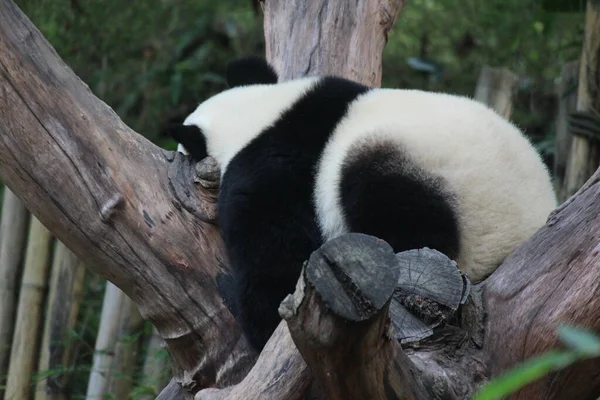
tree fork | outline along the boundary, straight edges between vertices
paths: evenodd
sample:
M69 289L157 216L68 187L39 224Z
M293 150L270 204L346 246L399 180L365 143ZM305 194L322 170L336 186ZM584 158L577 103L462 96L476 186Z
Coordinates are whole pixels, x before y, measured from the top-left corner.
M152 322L166 342L172 361L176 380L192 394L204 387L230 384L246 374L241 362L233 369L227 359L238 361L248 353L236 323L217 291L217 278L226 274L226 259L217 227L214 223L215 193L193 184L194 167L182 155L162 150L126 126L111 109L93 95L87 86L65 65L42 35L11 0L0 0L0 177L35 216L91 269L114 283L136 302L144 318ZM203 206L191 209L188 204Z
M159 149L124 125L110 108L96 98L60 59L38 31L10 0L0 1L0 176L40 221L68 246L87 266L116 284L137 303L143 315L157 327L172 357L176 381L168 386L169 391L181 384L190 394L206 387L225 387L239 381L254 361L237 326L216 290L228 267L215 223L214 192L193 184L194 169L184 157ZM462 398L460 391L470 392L482 380L473 371L482 367L496 375L520 361L559 345L554 331L559 323L571 323L600 331L600 309L595 291L600 273L598 234L600 230L600 170L580 192L550 218L548 224L519 248L481 285L487 316L481 342L458 335L439 336L433 348L405 351L419 374L471 380L453 387L455 398ZM302 2L268 2L264 5L267 54L285 80L304 74L336 73L376 87L379 83L381 49L402 1L365 1L357 9L322 0L301 8ZM588 371L600 369L600 360L590 360L544 378L514 395L512 399L553 399L592 398L600 394L600 382ZM280 354L262 352L261 359L276 358L281 369L290 366L286 376L299 376L295 389L303 387L307 370L283 321L267 346L282 338ZM291 11L277 11L279 7L295 7L296 28L289 30ZM315 26L314 22L336 22L334 34ZM364 24L371 25L359 35L349 35ZM303 25L319 28L306 30L303 38L297 32ZM325 43L341 41L335 48ZM477 352L478 343L484 343L482 352ZM295 364L281 364L291 358Z

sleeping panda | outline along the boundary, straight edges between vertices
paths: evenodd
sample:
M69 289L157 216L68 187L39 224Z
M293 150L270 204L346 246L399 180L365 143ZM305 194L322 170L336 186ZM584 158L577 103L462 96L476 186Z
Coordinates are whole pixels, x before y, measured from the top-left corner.
M260 352L280 321L278 306L286 295L293 292L303 263L324 242L348 232L359 232L375 236L388 242L396 252L425 247L434 248L457 261L458 266L474 282L489 276L508 254L543 225L556 203L548 171L533 147L517 128L484 105L468 98L416 90L374 89L339 77L311 77L278 83L277 74L264 59L249 57L228 63L227 79L231 88L203 102L181 125L172 127L170 133L180 145L179 150L198 160L210 155L220 164L221 176L218 204L220 227L235 277L235 314L251 345Z

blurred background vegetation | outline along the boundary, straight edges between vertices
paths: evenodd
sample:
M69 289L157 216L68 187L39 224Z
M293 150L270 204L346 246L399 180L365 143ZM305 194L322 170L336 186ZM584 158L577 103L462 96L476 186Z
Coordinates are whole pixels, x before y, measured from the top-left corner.
M168 121L181 120L202 100L226 88L224 72L226 62L234 57L250 54L265 54L261 10L254 0L154 0L138 1L104 0L16 0L17 4L41 31L62 58L89 86L95 94L113 108L128 125L162 147L174 150L175 142L161 135L161 129ZM579 0L408 0L402 10L385 49L383 61L383 86L444 91L472 96L481 68L485 65L508 68L520 77L511 119L530 135L547 159L552 157L557 78L564 63L579 59L582 46L585 1ZM60 371L48 371L47 375L69 375L71 399L84 398L93 356L105 282L89 273L77 325L69 340L74 349L72 363ZM142 331L122 340L131 344L142 335L142 350L150 338L151 328L147 323ZM129 398L138 398L145 389L138 383ZM166 357L164 350L156 357Z
M262 15L255 0L157 0L126 2L118 0L22 0L16 2L46 37L61 56L101 99L111 106L129 126L165 148L174 148L174 143L160 135L161 126L168 121L182 119L202 100L227 87L223 77L225 64L229 59L246 54L264 54ZM482 65L507 67L521 77L512 119L537 140L551 139L551 124L555 110L554 84L564 62L578 59L582 42L584 0L409 0L403 8L385 49L383 61L383 87L416 88L472 95Z

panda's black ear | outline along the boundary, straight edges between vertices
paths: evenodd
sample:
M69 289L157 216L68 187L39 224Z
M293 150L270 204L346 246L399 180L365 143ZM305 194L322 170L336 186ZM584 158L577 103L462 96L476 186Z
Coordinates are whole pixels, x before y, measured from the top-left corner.
M270 64L263 57L253 56L246 56L231 61L227 64L226 71L226 77L228 85L232 88L240 86L256 84L270 84L277 83L278 77L276 72Z
M165 129L165 133L173 138L177 142L182 145L190 156L197 161L199 161L207 157L207 151L205 138L200 128L194 125L170 124Z

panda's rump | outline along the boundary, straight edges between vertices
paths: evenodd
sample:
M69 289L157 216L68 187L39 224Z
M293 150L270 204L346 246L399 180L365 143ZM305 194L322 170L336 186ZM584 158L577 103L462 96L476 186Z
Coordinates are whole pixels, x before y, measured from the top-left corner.
M435 248L455 260L459 253L459 232L455 199L442 178L431 174L416 164L402 148L388 141L373 141L350 149L341 167L339 195L340 193L340 204L348 231L370 234L387 241L396 252L423 247Z

